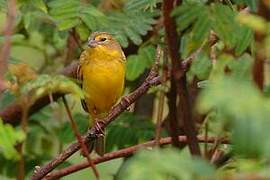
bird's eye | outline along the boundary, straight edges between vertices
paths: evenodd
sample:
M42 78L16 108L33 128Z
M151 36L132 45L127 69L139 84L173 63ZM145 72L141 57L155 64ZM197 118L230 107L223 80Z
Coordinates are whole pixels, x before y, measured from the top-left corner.
M101 38L100 41L104 41L103 42L107 40L106 38Z

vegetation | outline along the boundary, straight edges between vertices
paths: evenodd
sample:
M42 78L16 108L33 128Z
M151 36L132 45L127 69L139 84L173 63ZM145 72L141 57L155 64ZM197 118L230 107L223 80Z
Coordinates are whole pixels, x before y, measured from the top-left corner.
M108 0L0 0L0 179L39 179L42 170L48 170L44 175L49 178L76 179L163 179L269 179L270 121L269 79L270 35L270 5L269 0ZM84 95L74 75L80 54L87 45L87 40L90 34L96 31L105 31L110 33L120 42L127 58L127 66L125 94L127 98L121 101L105 120L106 132L106 154L101 158L93 152L88 159L76 152L82 143L72 144L77 141L75 133L82 134L82 141L91 141L91 130L86 133L89 126L88 117L81 106L80 100ZM56 166L47 163L59 159L59 153L67 155L65 149L72 150L73 157L59 161ZM76 127L71 126L70 119L74 119ZM50 175L47 166L53 170ZM68 116L70 108L72 117ZM131 107L124 109L132 103Z

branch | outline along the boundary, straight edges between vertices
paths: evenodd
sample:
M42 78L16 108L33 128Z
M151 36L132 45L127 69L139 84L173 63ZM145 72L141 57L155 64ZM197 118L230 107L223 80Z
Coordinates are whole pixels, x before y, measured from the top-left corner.
M14 102L7 106L1 111L0 112L0 116L2 119L4 123L8 123L13 125L14 126L19 125L21 119L22 113L21 102ZM39 99L29 108L29 113L28 111L29 116L33 114L41 109L50 103L50 100L49 95L47 95ZM76 72L78 64L78 62L74 62L60 71L59 73L68 77L72 78L76 78ZM185 71L189 68L189 66L196 57L199 52L200 52L202 48L200 48L197 50L184 60L183 60L181 65ZM54 101L56 101L57 100L65 94L57 92L53 94L52 95Z
M186 73L186 66L182 66L180 62L180 56L178 52L180 45L177 32L176 31L176 27L174 19L171 17L171 13L174 7L174 0L163 0L163 11L166 40L167 45L169 54L172 62L172 67L171 86L170 91L168 95L169 101L168 103L170 111L169 115L170 125L172 131L171 134L174 140L174 145L179 147L179 143L177 140L177 136L179 135L178 130L180 128L180 124L183 124L184 131L187 136L188 140L188 146L192 155L201 155L196 134L197 134L194 119L193 121L191 110L191 105L189 95L187 88L186 76L185 71ZM176 105L177 93L179 97L179 109L177 109ZM178 113L180 117L178 120Z
M127 96L122 98L120 102L115 106L112 109L106 117L100 120L90 129L88 131L83 137L83 143L90 143L94 141L97 137L97 135L101 133L100 130L103 129L114 120L119 115L134 102L144 94L152 86L158 85L161 83L160 78L158 75L158 69L156 63L152 68L148 76L141 86ZM60 164L73 154L80 149L80 144L76 142L72 144L66 149L51 161L42 167L41 167L37 169L36 170L31 178L31 180L37 180L42 178L45 176ZM160 48L157 48L156 58L155 62L159 62L160 54Z
M267 57L267 50L265 46L265 42L264 41L267 35L259 32L255 32L256 50L255 55L255 59L253 67L253 77L254 81L261 90L263 90L264 84L264 62L266 61ZM264 18L269 22L270 20L270 11L266 4L262 1L259 1L258 4L258 15Z
M7 15L6 26L4 30L4 34L5 38L3 45L1 46L0 57L0 93L4 90L5 90L7 85L6 84L4 80L4 73L6 72L7 66L7 61L9 57L10 53L11 42L11 38L14 22L15 24L16 12L16 0L11 0L7 1Z
M144 143L133 146L123 149L113 152L105 154L104 156L93 159L93 163L96 164L102 163L113 159L125 157L130 155L143 148L149 147L153 147L157 143L156 140L152 140ZM89 167L89 163L85 160L84 162L67 167L57 171L53 172L46 176L46 179L48 180L60 178L69 174L76 172L85 168ZM208 143L214 143L215 141L215 137L210 137L206 140L203 136L198 136L198 140L199 142ZM165 138L161 138L159 142L162 145L170 144L172 143L172 139L171 137L167 137ZM178 141L182 143L187 143L187 139L186 136L178 136ZM221 143L225 144L229 144L229 142L227 139L223 139Z
M165 36L166 40L167 48L166 48L172 62L172 65L170 81L170 89L167 95L168 99L169 113L168 115L170 131L169 132L172 138L173 138L173 142L172 144L176 147L180 147L180 144L177 138L180 133L180 126L179 121L177 117L177 109L176 105L177 93L177 82L175 75L177 71L177 70L180 66L179 56L178 51L179 47L179 43L178 37L175 30L176 30L176 26L174 21L171 17L171 11L173 8L174 0L163 0L163 10L164 22L163 22L165 29Z
M21 106L22 102L18 101L14 102L7 106L0 112L0 116L2 119L4 123L8 123L14 125L19 125L22 115L22 108ZM47 95L37 100L29 109L29 116L38 111L50 103L50 100L49 95ZM75 78L76 70L78 65L77 61L76 63L73 63L65 68L60 72L60 74L73 78ZM52 95L54 100L56 100L64 95L65 94L61 93L57 92L59 93L55 93Z
M82 150L83 154L86 158L88 162L88 163L92 169L95 176L97 180L99 179L99 174L97 169L95 165L92 161L92 160L89 155L89 150L88 152L87 146L83 141L79 131L78 130L77 125L75 121L72 116L72 114L65 97L63 95L62 99L70 121L72 129L77 139L78 144L79 143Z

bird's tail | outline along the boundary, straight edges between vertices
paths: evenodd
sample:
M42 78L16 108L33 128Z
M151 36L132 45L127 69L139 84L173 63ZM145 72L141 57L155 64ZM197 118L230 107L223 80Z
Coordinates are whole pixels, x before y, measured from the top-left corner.
M93 148L97 154L101 156L103 156L105 153L105 129L102 129L103 134L96 138L94 144L93 142L89 149L90 150L92 150L88 152L92 153ZM102 118L104 116L99 115L101 116L96 116L92 115L90 118L90 127L94 125L94 123L98 118Z
M101 136L97 138L95 142L95 151L98 155L103 156L105 153L105 136ZM105 132L104 133L105 135Z

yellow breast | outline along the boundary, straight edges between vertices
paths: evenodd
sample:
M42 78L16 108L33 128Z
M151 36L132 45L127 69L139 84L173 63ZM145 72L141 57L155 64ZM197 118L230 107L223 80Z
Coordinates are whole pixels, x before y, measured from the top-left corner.
M104 51L107 49L98 48L94 48L96 49L89 50L85 52L84 57L85 58L81 64L81 72L83 76L83 80L82 85L83 89L86 93L86 102L88 110L92 117L99 117L99 116L107 113L118 100L121 96L124 88L125 70L125 64L121 52L113 51L109 53Z

